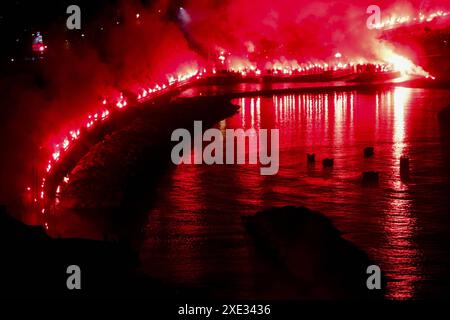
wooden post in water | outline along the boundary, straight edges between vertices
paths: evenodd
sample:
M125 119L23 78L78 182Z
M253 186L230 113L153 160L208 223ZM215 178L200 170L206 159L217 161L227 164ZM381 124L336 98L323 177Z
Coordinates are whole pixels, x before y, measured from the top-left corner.
M409 164L409 158L406 156L401 156L400 161L400 174L401 180L408 180L409 178L410 165Z

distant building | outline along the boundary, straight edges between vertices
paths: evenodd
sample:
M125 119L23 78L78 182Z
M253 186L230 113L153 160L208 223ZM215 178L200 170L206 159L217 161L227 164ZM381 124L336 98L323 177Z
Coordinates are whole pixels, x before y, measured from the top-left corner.
M32 48L33 52L40 53L38 54L43 54L46 49L46 47L43 41L43 38L39 31L33 36L32 43Z

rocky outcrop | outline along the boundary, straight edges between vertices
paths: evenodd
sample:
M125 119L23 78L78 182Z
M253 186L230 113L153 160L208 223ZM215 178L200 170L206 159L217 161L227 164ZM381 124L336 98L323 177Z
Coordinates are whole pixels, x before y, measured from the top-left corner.
M258 213L254 216L244 217L245 224L249 233L254 237L257 248L268 259L277 261L280 266L279 272L285 272L295 281L299 291L304 293L302 297L308 299L366 299L383 297L383 290L368 290L366 283L368 277L367 268L374 264L365 253L350 242L344 239L328 218L318 212L302 207L289 207L275 208Z
M5 207L0 206L0 254L2 258L0 265L0 295L10 297L46 298L101 297L127 297L176 298L180 291L171 288L138 272L138 259L136 254L128 247L119 243L81 239L57 239L47 236L43 228L39 227L28 226L14 219L7 214ZM81 290L69 290L66 284L68 277L67 268L72 265L78 265L81 271Z

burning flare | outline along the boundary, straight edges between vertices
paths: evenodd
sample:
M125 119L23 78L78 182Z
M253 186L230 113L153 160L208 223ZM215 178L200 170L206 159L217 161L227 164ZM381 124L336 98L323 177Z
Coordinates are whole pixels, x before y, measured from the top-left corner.
M385 47L380 50L382 60L390 64L393 70L400 72L405 76L422 76L426 78L430 78L434 79L434 77L432 76L421 67L416 65L413 61L404 56L400 55L396 53L391 49L387 47Z

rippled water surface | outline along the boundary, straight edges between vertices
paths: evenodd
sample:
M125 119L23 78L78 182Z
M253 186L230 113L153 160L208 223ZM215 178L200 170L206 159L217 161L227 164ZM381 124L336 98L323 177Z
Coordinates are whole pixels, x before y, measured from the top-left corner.
M260 267L248 261L254 261L250 241L242 226L241 217L271 206L301 205L318 210L330 217L347 238L365 250L375 259L390 278L387 295L391 298L413 298L448 294L450 261L449 170L449 155L440 140L436 113L450 102L450 91L400 88L399 87L385 91L308 94L245 98L233 101L242 107L237 115L218 123L219 129L240 128L278 128L280 132L280 170L276 176L261 176L257 165L181 165L159 190L161 195L156 207L150 214L147 237L142 248L143 267L151 274L173 281L190 284L211 285L231 291L239 287L240 296L252 296L252 292L263 291L264 285L255 281L253 276ZM370 188L361 186L360 179L363 171L380 171L380 186ZM411 175L409 181L400 181L399 160L402 155L409 156ZM324 170L320 161L327 157L334 157L334 169ZM363 158L363 148L372 145L376 152L373 158ZM314 152L318 161L315 165L307 165L306 154Z

